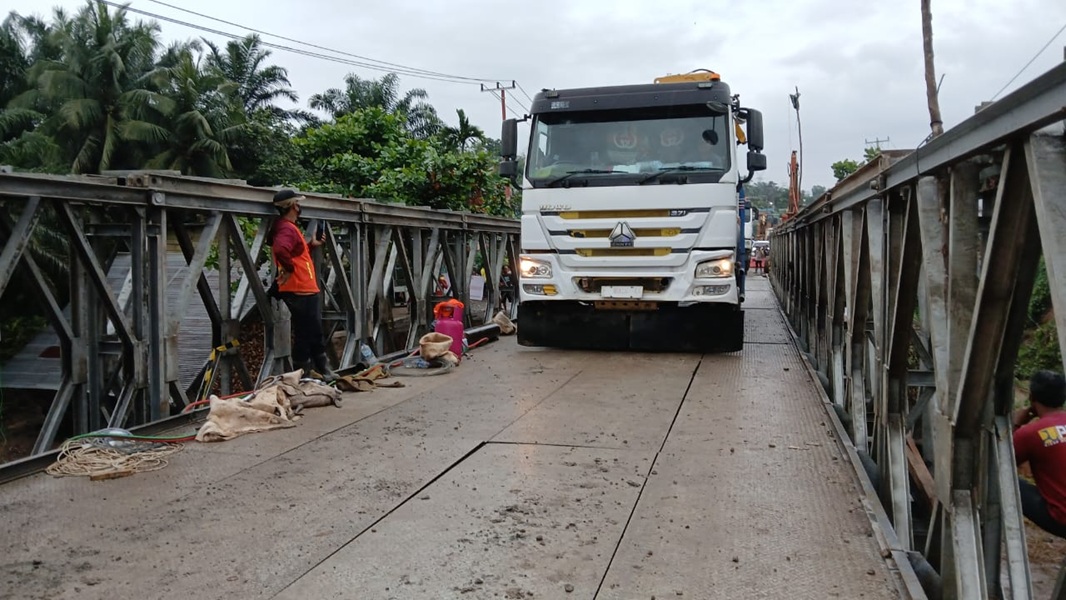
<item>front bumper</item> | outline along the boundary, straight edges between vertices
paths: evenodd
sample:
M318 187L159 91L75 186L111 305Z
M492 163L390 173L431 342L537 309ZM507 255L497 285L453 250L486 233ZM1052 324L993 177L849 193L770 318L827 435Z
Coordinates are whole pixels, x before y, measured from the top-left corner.
M541 302L533 301L519 304L518 323L518 344L525 346L543 346L559 348L605 350L630 350L664 352L731 352L742 350L744 334L743 311L734 306L710 303L703 303L681 306L675 303L659 304L655 310L644 311L626 310L600 310L589 304L570 301Z
M588 280L607 281L615 279L622 285L631 285L640 280L665 280L669 283L660 289L656 286L646 286L641 296L626 299L663 303L677 303L683 306L698 303L737 305L741 302L736 276L721 278L694 278L696 266L701 262L722 257L728 251L693 251L682 265L675 267L634 267L621 264L605 264L578 270L562 265L556 254L531 254L530 259L550 266L552 276L541 278L519 277L519 296L522 302L533 301L570 301L593 302L612 298L595 289L590 292L582 282Z

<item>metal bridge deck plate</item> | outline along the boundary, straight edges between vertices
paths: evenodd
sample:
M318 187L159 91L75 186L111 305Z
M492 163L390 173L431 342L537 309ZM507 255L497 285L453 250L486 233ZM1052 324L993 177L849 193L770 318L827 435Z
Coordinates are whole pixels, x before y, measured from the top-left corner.
M898 596L872 534L852 471L831 436L829 423L795 349L790 346L754 346L742 355L706 356L656 464L598 598L613 599L686 597L703 599L764 598L890 598Z
M892 597L896 591L859 503L856 482L831 437L817 396L791 345L753 343L741 354L706 356L565 352L521 348L506 340L479 349L451 376L405 380L409 388L347 396L344 408L314 409L296 429L252 435L221 444L193 446L175 456L166 470L105 482L32 476L3 487L0 496L0 576L6 593L19 598L91 598L183 596L201 598L530 598L665 598L680 592L687 598Z

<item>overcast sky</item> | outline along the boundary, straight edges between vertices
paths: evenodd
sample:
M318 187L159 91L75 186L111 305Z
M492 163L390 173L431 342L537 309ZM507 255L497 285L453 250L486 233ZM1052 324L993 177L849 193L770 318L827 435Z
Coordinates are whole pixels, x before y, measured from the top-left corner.
M515 80L532 96L539 89L650 82L657 76L705 67L720 72L744 104L764 111L769 168L761 178L786 183L788 152L799 144L788 94L799 86L805 151L803 187L834 184L830 164L842 158L861 159L866 140L889 139L884 148L911 149L929 132L924 87L919 0L762 0L743 2L668 0L544 0L518 3L483 0L390 0L381 2L224 0L166 0L172 4L252 28L383 61L467 77ZM940 100L946 129L958 124L1009 81L1066 22L1066 0L932 0L937 74L944 75ZM501 117L499 102L475 84L458 84L403 76L403 88L423 87L446 122L455 122L455 108L463 108L476 125L498 138ZM286 69L301 100L330 87L341 87L346 72L373 78L383 73L275 50L272 60ZM1063 60L1064 33L1004 92L1003 96ZM132 0L131 7L240 34L247 31L191 15L148 0ZM48 5L75 10L85 4L78 0L17 0L7 4L20 13L44 12ZM161 22L164 39L222 38L174 24ZM519 91L516 99L528 107L528 99Z

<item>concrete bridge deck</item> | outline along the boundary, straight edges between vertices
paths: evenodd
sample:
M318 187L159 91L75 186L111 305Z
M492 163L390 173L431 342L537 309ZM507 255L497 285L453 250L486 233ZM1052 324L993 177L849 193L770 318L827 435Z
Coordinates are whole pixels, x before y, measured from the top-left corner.
M764 280L753 277L748 305L748 343L741 354L700 356L568 352L517 347L511 338L479 349L457 371L442 377L405 379L407 387L346 396L344 407L315 409L295 428L251 435L218 444L190 444L163 470L105 482L35 475L0 487L0 598L357 598L361 599L518 598L899 598L898 574L880 552L857 479Z

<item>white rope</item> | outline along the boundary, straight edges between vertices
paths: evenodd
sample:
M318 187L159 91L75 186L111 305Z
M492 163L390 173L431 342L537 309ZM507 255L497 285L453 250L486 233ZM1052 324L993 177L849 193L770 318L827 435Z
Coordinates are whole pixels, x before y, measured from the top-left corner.
M60 448L57 461L45 469L47 473L56 477L71 476L89 476L112 472L125 472L136 473L160 470L168 465L167 457L180 451L184 447L180 444L144 442L126 446L110 447L100 442L84 439L65 441Z

